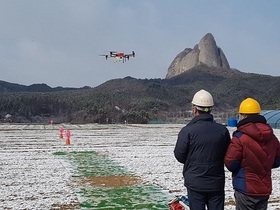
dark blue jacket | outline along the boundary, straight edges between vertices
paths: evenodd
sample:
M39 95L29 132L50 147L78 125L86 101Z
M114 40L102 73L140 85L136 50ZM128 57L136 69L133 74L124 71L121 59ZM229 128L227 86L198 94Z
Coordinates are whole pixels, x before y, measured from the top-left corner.
M184 185L191 190L200 191L215 191L224 190L225 180L224 163L224 159L228 146L230 143L230 134L226 127L213 121L213 116L210 114L201 114L194 117L186 126L182 128L178 135L178 137L174 152L175 157L179 162L184 164L183 174L184 178Z

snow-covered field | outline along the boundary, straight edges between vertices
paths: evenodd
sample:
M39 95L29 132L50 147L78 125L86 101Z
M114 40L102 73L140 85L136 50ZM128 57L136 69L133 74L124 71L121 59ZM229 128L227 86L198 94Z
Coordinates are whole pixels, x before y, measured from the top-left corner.
M55 125L48 125L0 124L0 209L78 209L77 205L81 199L75 192L75 186L73 183L71 174L73 169L67 160L52 154L56 152L85 151L96 151L106 155L138 176L145 182L160 186L163 191L170 193L171 197L178 194L185 194L186 190L183 184L182 169L182 165L176 161L173 155L173 151L179 130L184 126L179 124L173 125L100 125L96 124L74 125L67 124ZM280 209L280 169L273 169L273 191L270 198L269 209L271 210ZM230 172L226 171L226 203L234 200ZM71 131L70 145L65 145L65 138L59 139L59 129L61 126ZM225 209L235 209L232 205L226 204ZM280 130L275 129L276 136L280 139ZM229 128L230 133L236 128Z

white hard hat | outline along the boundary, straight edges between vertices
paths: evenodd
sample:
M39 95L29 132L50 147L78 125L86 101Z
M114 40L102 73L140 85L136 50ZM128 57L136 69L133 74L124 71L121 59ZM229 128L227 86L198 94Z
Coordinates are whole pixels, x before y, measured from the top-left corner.
M202 89L202 90L199 91L195 93L194 98L193 96L192 104L200 107L212 107L214 104L212 95L208 92Z

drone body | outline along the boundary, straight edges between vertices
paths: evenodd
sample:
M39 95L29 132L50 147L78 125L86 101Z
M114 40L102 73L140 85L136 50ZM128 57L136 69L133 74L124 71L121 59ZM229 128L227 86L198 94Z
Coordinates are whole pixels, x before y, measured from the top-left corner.
M127 54L123 52L111 51L110 50L109 54L100 55L100 56L104 56L106 60L109 58L113 58L114 60L114 62L123 61L123 63L127 61L127 59L128 61L130 57L135 57L135 53L133 50L131 54Z

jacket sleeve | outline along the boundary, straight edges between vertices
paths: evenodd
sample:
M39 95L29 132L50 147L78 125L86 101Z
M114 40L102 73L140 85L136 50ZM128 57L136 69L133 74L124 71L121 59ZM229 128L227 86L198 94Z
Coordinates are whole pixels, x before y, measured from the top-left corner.
M179 133L178 136L174 151L174 155L175 157L178 161L179 162L184 164L187 158L188 152L188 135L186 131L187 130L183 128Z
M231 141L231 139L230 134L228 130L226 129L225 139L226 141L226 151L229 146Z
M238 134L234 134L231 140L229 147L228 147L226 155L224 159L225 165L229 171L233 172L239 169L240 169L241 165L242 155L242 145L239 138L239 135L243 135L240 133Z
M280 167L280 143L278 139L276 138L278 140L278 144L276 156L275 161L273 167L274 168Z

